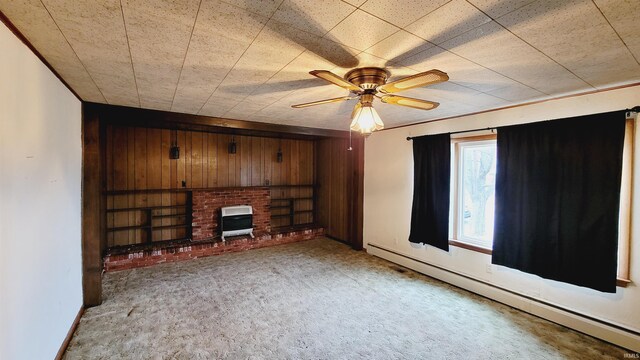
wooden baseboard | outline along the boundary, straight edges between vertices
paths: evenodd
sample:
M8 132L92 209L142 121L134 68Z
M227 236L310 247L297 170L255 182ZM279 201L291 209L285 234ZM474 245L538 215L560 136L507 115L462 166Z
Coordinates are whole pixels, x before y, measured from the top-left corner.
M81 306L62 344L54 360L61 360L73 336L85 309L84 306Z

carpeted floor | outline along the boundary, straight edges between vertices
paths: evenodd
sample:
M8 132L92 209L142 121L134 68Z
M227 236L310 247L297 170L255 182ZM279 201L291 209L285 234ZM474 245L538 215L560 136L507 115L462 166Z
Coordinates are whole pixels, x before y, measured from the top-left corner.
M182 262L106 274L104 280L104 304L86 311L65 355L67 359L430 359L622 359L625 350L450 286L327 239L316 240Z

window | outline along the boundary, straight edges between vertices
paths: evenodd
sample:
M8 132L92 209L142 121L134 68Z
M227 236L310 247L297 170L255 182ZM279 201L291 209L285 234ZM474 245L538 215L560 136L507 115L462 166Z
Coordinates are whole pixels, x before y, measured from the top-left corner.
M451 192L450 237L458 242L486 249L491 249L493 237L494 205L496 162L496 140L495 135L472 137L452 140L452 172L451 177L452 181Z
M495 182L496 168L496 134L477 136L452 138L452 146L450 218L450 244L491 255L493 235ZM619 224L618 257L618 286L625 286L630 282L629 272L631 213L632 171L635 136L635 118L627 119L623 155L623 164L622 173Z

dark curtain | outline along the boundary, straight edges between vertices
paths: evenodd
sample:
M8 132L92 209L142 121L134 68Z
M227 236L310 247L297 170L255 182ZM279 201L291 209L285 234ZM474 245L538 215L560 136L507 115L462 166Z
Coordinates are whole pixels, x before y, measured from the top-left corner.
M620 111L545 122L499 128L497 143L497 172L495 198L495 224L492 263L505 266L551 279L607 292L616 292L618 225L625 119L624 112Z
M451 143L449 134L423 136L413 138L414 170L414 191L409 241L415 243L424 243L449 251L448 237L449 219L450 183L450 161Z

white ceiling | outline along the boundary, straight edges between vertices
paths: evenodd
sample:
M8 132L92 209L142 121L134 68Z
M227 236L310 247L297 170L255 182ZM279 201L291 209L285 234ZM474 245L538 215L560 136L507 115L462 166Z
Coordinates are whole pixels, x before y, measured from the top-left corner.
M254 121L346 130L354 101L293 110L289 105L347 95L347 91L309 76L308 71L316 69L330 70L341 76L353 67L374 66L387 67L396 78L435 68L448 73L451 81L430 87L411 90L401 94L441 102L440 107L431 111L374 103L387 127L479 111L547 98L640 82L640 26L634 17L639 5L638 0L301 0L146 0L0 0L0 9L78 94L87 101Z

